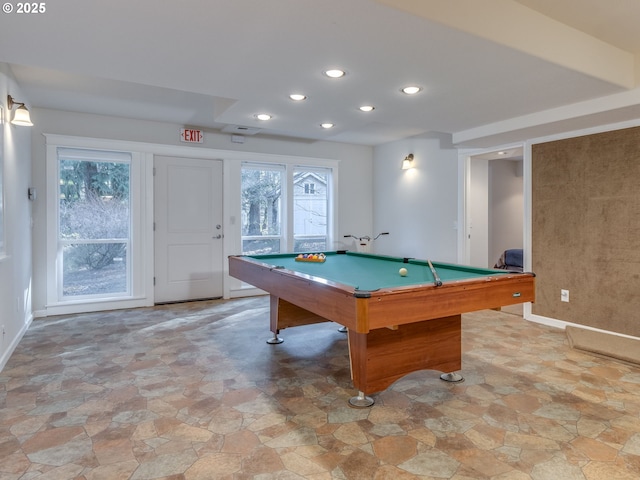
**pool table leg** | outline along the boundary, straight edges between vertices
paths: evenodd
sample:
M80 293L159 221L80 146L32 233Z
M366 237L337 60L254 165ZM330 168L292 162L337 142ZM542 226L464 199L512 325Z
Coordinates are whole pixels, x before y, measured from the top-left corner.
M272 345L284 343L284 340L278 336L279 332L278 318L279 316L279 297L270 294L270 328L274 336L272 337L265 342Z
M328 322L329 320L291 303L275 295L270 295L270 328L273 333L273 337L266 341L269 344L282 344L284 340L278 336L281 330L286 328L324 322Z
M371 397L367 396L361 391L359 391L358 395L350 398L349 400L349 404L357 408L366 408L372 406L375 402Z
M452 372L450 373L445 373L440 375L440 379L444 381L455 383L464 381L464 377L461 375L457 373Z
M280 337L278 336L279 330L275 330L277 331L273 332L273 337L269 338L271 339L266 340L266 343L274 345L275 344L279 344L284 342L284 340Z

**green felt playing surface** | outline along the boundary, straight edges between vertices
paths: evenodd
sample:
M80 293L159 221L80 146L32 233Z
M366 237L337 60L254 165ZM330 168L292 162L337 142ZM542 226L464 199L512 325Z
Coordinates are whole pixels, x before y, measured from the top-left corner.
M355 289L363 291L372 291L380 289L414 285L433 284L434 278L427 261L419 260L409 260L404 264L404 258L351 252L344 253L326 252L326 261L322 263L301 262L295 260L297 254L282 254L260 255L250 257L267 264L343 284L351 286ZM475 278L492 275L501 275L509 273L503 270L487 269L437 262L432 263L443 283ZM407 275L402 277L399 273L399 268L407 268Z

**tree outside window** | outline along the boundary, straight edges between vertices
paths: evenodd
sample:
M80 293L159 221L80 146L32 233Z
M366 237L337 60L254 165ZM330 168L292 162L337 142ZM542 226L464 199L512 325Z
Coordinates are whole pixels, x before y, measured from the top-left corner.
M281 214L283 173L285 171L281 168L272 169L267 167L253 166L242 167L241 187L242 195L242 250L244 254L256 254L279 253L281 248L282 220Z

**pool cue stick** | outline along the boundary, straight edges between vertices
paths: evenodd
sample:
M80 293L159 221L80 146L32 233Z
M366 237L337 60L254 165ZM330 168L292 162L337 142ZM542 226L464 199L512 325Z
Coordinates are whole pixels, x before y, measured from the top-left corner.
M427 260L429 266L434 278L434 282L435 286L442 286L442 282L438 274L431 261Z

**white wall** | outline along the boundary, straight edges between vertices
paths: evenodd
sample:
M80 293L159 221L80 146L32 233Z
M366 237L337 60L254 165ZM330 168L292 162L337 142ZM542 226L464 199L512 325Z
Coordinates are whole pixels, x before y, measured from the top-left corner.
M382 254L450 262L458 262L457 240L458 202L458 153L450 144L449 135L414 137L376 147L374 154L374 173L373 234L389 231L389 235L381 237L372 244L372 251ZM401 162L408 153L413 153L415 168L411 170L401 170Z
M28 99L23 96L8 67L4 64L0 64L0 103L4 110L5 121L1 126L4 144L2 154L4 167L3 172L5 253L0 255L0 370L4 367L10 355L26 330L32 319L31 296L31 204L27 196L31 173L31 127L12 126L9 122L9 117L13 112L8 111L6 101L8 93L18 101L28 103Z
M189 151L207 152L208 158L220 158L219 151L239 152L232 161L240 161L243 151L255 161L255 154L264 154L265 158L271 156L291 156L326 159L339 161L339 175L338 196L340 208L338 213L335 249L350 247L342 243L343 235L352 231L372 231L372 163L373 149L369 147L328 142L300 141L286 139L247 137L244 144L231 143L230 135L213 132L205 132L205 143L187 147L179 139L181 125L75 113L45 109L35 109L32 113L32 119L35 125L32 129L33 171L33 183L38 189L38 199L34 202L33 293L33 307L36 312L45 309L46 289L46 224L45 139L42 134L54 134L137 142L181 147ZM225 182L233 181L231 171L229 176L225 176Z
M489 173L489 161L484 159L479 159L471 157L469 171L470 180L469 185L469 195L467 201L467 232L469 244L469 264L473 266L485 268L489 265Z

